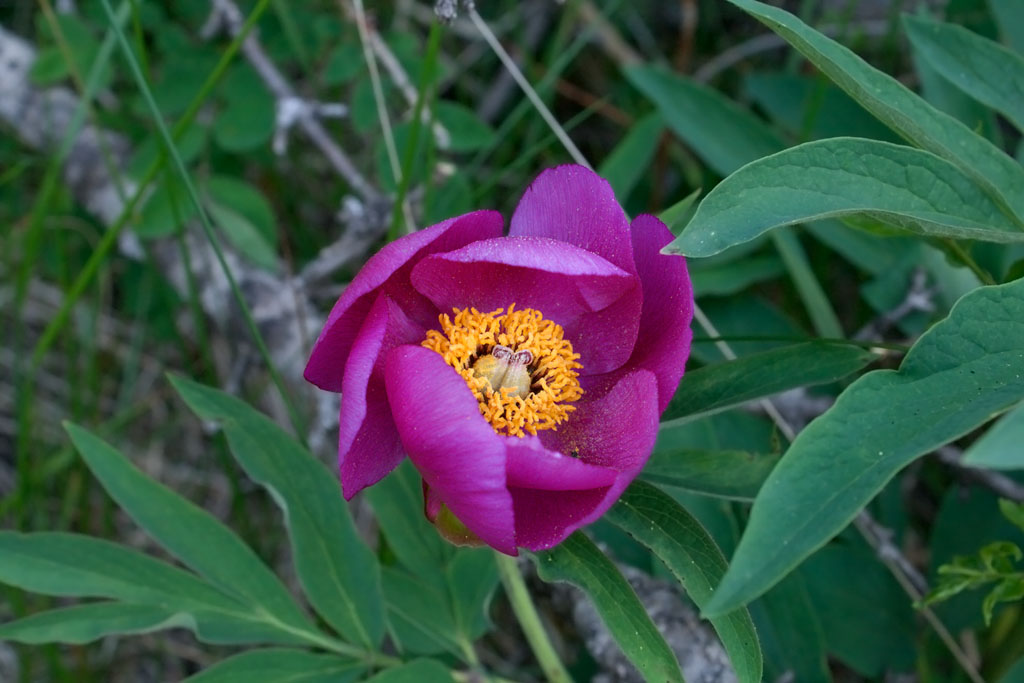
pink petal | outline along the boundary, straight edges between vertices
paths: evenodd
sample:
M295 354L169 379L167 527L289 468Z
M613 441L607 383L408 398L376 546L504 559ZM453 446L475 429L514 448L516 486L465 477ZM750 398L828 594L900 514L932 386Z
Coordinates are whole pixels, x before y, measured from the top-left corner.
M613 469L622 473L631 473L634 477L647 461L657 436L659 412L658 407L657 380L651 371L638 369L620 379L606 395L597 399L579 401L569 420L557 429L539 432L538 436L547 448L564 453L577 452L579 459L587 463Z
M385 388L381 357L384 352L400 344L416 342L425 336L425 330L411 321L395 303L382 293L377 297L353 342L344 373L339 428L339 463L343 493L348 500L362 489L379 481L401 462L404 454L392 417Z
M471 307L486 312L515 304L518 309L533 308L562 326L575 351L581 354L582 374L599 374L618 368L629 358L635 343L642 305L639 279L601 257L571 244L546 238L507 237L475 242L457 250L424 258L413 270L411 279L414 287L423 294L441 311Z
M605 505L595 517L595 510L604 504L610 487L576 491L551 491L532 489L510 488L516 517L516 541L519 546L535 551L551 548L558 544L574 531L600 516L611 504Z
M581 403L572 419L557 430L540 432L541 440L547 447L565 453L577 450L580 461L618 472L611 486L581 491L548 492L536 489L511 488L516 514L517 544L533 551L553 547L574 531L599 519L616 500L640 471L650 455L658 430L657 383L653 374L645 370L639 370L621 379L604 398Z
M383 291L412 318L423 325L435 325L437 312L426 299L410 286L409 277L412 267L426 255L458 248L476 240L497 237L503 233L503 219L496 211L478 211L454 218L404 237L386 245L366 263L335 304L313 349L304 374L306 379L324 390L341 391L343 371L352 344L379 291Z
M637 368L649 369L657 377L659 414L665 410L683 376L692 338L693 292L684 260L681 256L660 254L660 250L671 241L672 235L665 225L653 216L641 215L634 220L632 227L634 254L643 288L643 307L638 336L632 355L622 367L605 375L581 377L581 384L589 397L601 397L627 374Z
M506 441L508 486L529 489L536 489L560 492L601 488L606 488L614 482L619 474L616 470L586 463L568 454L564 454L546 448L535 435L521 438L511 437Z
M628 219L616 200L611 186L592 171L581 166L565 165L543 171L525 192L511 219L509 235L547 237L572 244L597 254L630 273L636 272L633 260Z
M506 487L506 464L505 437L499 436L479 412L478 403L463 379L436 352L417 346L400 346L389 352L385 362L386 387L394 419L403 445L411 460L435 496L447 505L459 520L488 545L509 555L516 555L512 499Z
M684 373L692 337L691 323L694 309L694 297L684 258L680 256L660 254L660 250L673 239L672 234L661 221L651 215L640 215L632 222L632 240L637 268L643 287L643 308L638 339L632 356L626 367L641 367L652 371L657 378L659 415L667 407Z

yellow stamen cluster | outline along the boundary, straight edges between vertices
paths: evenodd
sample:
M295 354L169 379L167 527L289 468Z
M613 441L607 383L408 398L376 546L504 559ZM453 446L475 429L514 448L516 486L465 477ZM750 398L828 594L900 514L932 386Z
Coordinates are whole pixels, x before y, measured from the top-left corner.
M502 309L483 314L474 308L454 310L454 320L444 313L440 317L441 331L430 330L421 345L442 355L446 363L458 371L479 401L481 412L497 432L523 437L525 433L536 434L538 430L557 428L576 407L570 404L582 396L577 370L582 367L561 327L533 309L516 310L513 303L506 312ZM481 359L491 358L492 351L501 360L511 357L528 359L529 389L525 392L507 380L493 388L489 378L496 374L480 372L491 362L480 363Z

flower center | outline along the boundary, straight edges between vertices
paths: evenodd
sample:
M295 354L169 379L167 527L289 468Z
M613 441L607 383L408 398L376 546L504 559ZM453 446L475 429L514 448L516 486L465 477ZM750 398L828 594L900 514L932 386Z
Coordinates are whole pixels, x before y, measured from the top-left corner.
M442 355L446 363L458 371L479 401L481 412L498 432L522 437L527 432L534 435L539 430L557 428L576 407L571 404L582 396L577 370L582 367L561 327L533 309L516 310L513 303L505 313L503 308L486 314L474 309L454 309L454 320L444 313L440 317L441 331L430 330L421 345Z

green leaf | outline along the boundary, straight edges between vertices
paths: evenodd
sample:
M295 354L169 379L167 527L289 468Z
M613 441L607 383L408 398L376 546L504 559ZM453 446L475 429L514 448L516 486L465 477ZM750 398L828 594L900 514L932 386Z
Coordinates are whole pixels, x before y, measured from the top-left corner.
M928 571L929 584L935 589L943 589L952 576L943 567L955 565L965 558L975 557L982 546L990 540L1019 538L1017 529L1000 512L997 496L986 489L978 486L958 486L949 488L943 496L928 539L930 551ZM983 620L979 605L983 596L975 592L948 597L933 610L951 632L983 627Z
M192 410L201 417L221 423L231 451L249 477L268 490L284 514L292 546L297 573L306 594L315 609L345 638L372 648L382 639L384 631L383 601L381 597L379 566L374 555L358 536L343 498L337 478L276 424L239 399L181 377L171 377L172 384Z
M488 613L488 608L493 597L499 581L499 577L493 554L489 549L460 549L451 560L445 571L450 590L455 620L460 634L467 642L471 642L488 631L492 626Z
M273 210L264 195L249 183L227 176L213 176L208 179L205 189L208 195L215 203L232 210L244 217L256 228L266 243L272 247L277 244L278 236L276 222Z
M1016 503L1012 501L1004 499L1000 499L998 503L1001 514L1012 523L1024 532L1024 503Z
M935 109L895 79L874 68L848 49L811 28L790 13L755 0L729 0L735 5L759 19L803 54L827 76L876 117L910 142L955 164L1003 206L1008 207L1018 218L1024 215L1024 169L1000 150L955 119Z
M657 149L664 126L664 121L659 114L648 114L635 122L630 126L626 135L603 160L597 170L598 174L609 182L620 202L624 202L648 169Z
M411 463L405 462L386 478L366 491L381 529L388 541L388 546L406 570L393 569L384 571L384 587L392 629L403 648L418 654L432 654L446 650L461 658L465 657L465 647L490 627L486 611L498 582L498 576L491 552L481 549L457 549L441 539L436 530L424 517L421 481Z
M212 127L214 139L221 148L229 152L249 152L268 143L274 131L276 104L274 98L268 91L257 73L244 62L237 64L225 77L221 87L221 91L225 105L215 118Z
M624 653L648 681L683 683L683 678L675 656L653 623L630 585L611 561L582 532L577 531L553 549L537 553L533 556L540 578L547 582L560 581L572 583L584 591L591 600L612 636Z
M678 233L690 218L692 206L701 193L701 188L697 188L688 195L671 206L661 212L658 217L674 234Z
M309 642L308 634L272 620L266 613L240 603L192 574L127 548L99 539L67 533L45 533L23 534L0 530L0 581L29 591L64 597L93 597L114 599L134 604L164 609L174 614L180 625L188 625L201 640L212 643L233 644L260 642L283 644L304 644Z
M607 514L607 518L649 548L663 561L682 584L690 597L700 609L708 600L728 566L718 546L699 522L669 496L653 486L642 482L633 482ZM739 682L759 683L762 679L762 656L751 616L744 607L711 620L728 653Z
M907 355L899 370L879 370L861 377L841 394L832 408L801 432L761 489L751 511L749 524L722 584L706 610L708 614L724 613L758 596L849 523L899 469L924 454L967 433L1024 397L1024 280L1004 285L977 289L961 299L946 318L924 334Z
M996 469L1024 469L1024 449L1020 448L1024 440L1024 402L1009 411L996 422L979 438L964 451L963 464L975 467L986 467Z
M195 216L197 210L194 203L189 200L187 191L181 182L167 174L148 198L138 214L138 219L134 226L136 234L140 237L150 239L167 237L174 234Z
M29 75L33 82L39 85L50 85L71 75L73 65L80 77L84 77L90 70L100 51L100 44L90 27L81 16L73 13L61 13L54 18L61 35L61 40L65 41L71 63L66 60L62 46L58 44L53 47L43 49L39 57L30 69ZM48 22L42 24L43 31L47 36L49 41L56 43L57 39ZM108 64L104 68L101 82L104 86L109 85L112 73Z
M765 455L736 450L722 450L660 449L656 447L641 475L643 479L664 487L670 487L698 494L751 502L780 458L776 455Z
M842 327L825 291L814 272L809 259L793 227L772 232L771 238L784 263L797 292L803 303L814 329L819 336L829 338L840 338L844 336Z
M234 247L243 255L258 265L269 270L275 270L278 265L277 256L274 246L247 217L230 208L212 201L207 206L211 219L223 232Z
M785 145L767 125L748 111L716 91L658 66L632 66L624 70L627 79L655 104L668 126L698 154L714 170L724 176L745 164L778 151Z
M1021 656L1010 668L1003 677L999 679L998 683L1024 683L1024 656ZM1009 3L1002 2L1002 0L997 0L998 4L1009 5Z
M454 683L451 672L443 665L435 660L419 659L399 667L393 668L378 674L367 680L367 683Z
M785 272L785 267L776 255L763 255L728 263L705 266L706 259L695 260L687 263L696 298L708 296L725 296L738 293L754 284L779 277Z
M348 683L357 679L366 670L362 665L335 655L316 654L300 650L277 648L270 648L244 652L225 659L197 674L186 679L187 683L237 683L242 680L248 683Z
M1024 579L1019 575L1008 577L999 582L986 596L982 605L982 610L986 626L991 624L993 610L998 603L1021 600L1024 596Z
M402 650L415 654L434 654L445 652L464 657L453 616L444 587L424 580L418 576L401 570L385 567L382 571L382 579L392 633Z
M817 139L850 136L897 142L900 138L866 111L844 92L830 83L821 74L805 75L780 71L757 71L744 75L742 88L762 110L779 125L800 139Z
M381 529L387 539L391 550L403 566L410 571L420 573L423 568L438 568L448 564L456 548L441 538L436 529L426 518L423 511L423 495L422 484L419 474L407 459L385 478L365 491Z
M108 493L133 520L168 551L220 589L244 603L260 608L284 624L303 630L315 630L281 582L240 538L210 514L142 473L114 448L85 429L70 423L65 423L65 428L87 465Z
M468 152L487 147L492 144L496 133L491 126L479 118L473 110L459 103L448 101L438 101L435 106L435 112L437 119L450 134L450 152Z
M850 345L812 341L747 355L730 361L702 367L686 373L662 418L666 424L688 421L757 399L794 388L831 382L857 371L876 359L875 354L862 348Z
M331 53L325 66L323 74L324 85L335 86L352 81L365 67L365 63L360 46L357 42L349 42L345 41L338 44Z
M925 58L917 47L911 43L910 57L919 82L918 89L920 96L933 106L957 119L980 135L991 141L1002 149L1006 149L1001 140L1002 136L993 111L968 95L962 90L941 75L934 65Z
M832 679L826 659L826 647L824 631L804 579L804 572L798 571L791 574L749 607L756 623L765 660L766 680L776 680L788 676L801 683L830 683Z
M1007 43L1018 53L1024 54L1024 5L1004 0L989 0L988 7L999 27L1003 42Z
M825 218L862 215L923 235L1002 242L1024 242L1024 231L1006 217L998 206L954 165L928 152L883 142L852 138L838 138L802 144L749 164L719 183L702 201L691 223L664 252L707 257L735 244L748 241L775 227Z
M946 79L974 98L1001 113L1020 130L1024 131L1024 58L1000 45L963 27L936 21L923 17L903 15L903 23L908 36L918 53Z
M827 546L810 557L800 573L804 580L817 613L828 649L845 664L869 679L882 677L886 671L913 671L915 662L914 657L916 637L915 616L908 598L889 572L862 539L852 536Z
M383 568L383 583L392 633L402 649L417 654L432 654L448 652L468 662L467 652L472 642L485 633L491 625L486 611L498 582L497 572L491 551L463 549L456 553L442 572L436 567L424 566L412 572L391 568Z
M191 621L187 614L172 609L148 605L137 605L118 602L102 602L50 610L0 625L0 639L34 645L48 643L85 644L109 635L135 635L175 627L190 627Z
M274 130L274 114L273 101L268 99L255 106L246 102L237 101L230 104L221 111L215 120L212 129L215 142L225 151L238 153L251 152L269 142Z

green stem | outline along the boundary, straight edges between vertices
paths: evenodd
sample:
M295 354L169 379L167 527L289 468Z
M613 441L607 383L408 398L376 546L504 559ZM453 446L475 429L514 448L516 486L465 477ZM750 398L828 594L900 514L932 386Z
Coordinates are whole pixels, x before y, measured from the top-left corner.
M561 662L542 624L514 558L501 553L495 552L496 561L501 579L510 603L531 648L539 663L549 683L571 683L572 679Z

